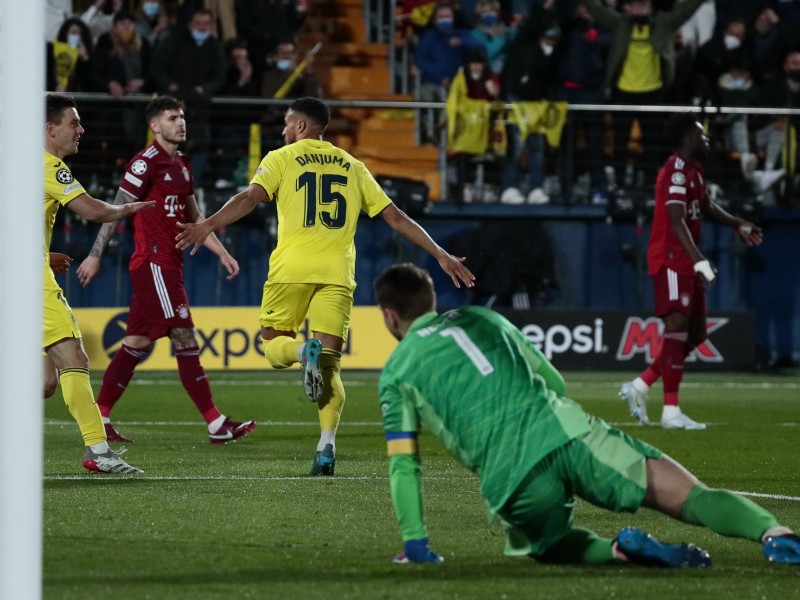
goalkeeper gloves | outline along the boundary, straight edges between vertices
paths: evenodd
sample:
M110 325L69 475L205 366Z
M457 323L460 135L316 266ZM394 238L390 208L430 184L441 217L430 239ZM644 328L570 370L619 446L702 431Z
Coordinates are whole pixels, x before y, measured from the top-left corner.
M716 270L706 258L697 262L693 266L694 270L696 274L700 274L705 280L708 284L713 283L716 277Z
M396 564L421 563L440 563L444 562L444 558L430 550L428 545L429 541L427 537L415 540L409 540L404 542L404 552L394 558L393 561Z

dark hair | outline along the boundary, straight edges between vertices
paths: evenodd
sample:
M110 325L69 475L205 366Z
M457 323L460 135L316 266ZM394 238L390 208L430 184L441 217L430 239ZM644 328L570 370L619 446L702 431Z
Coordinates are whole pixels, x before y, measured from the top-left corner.
M194 18L195 16L200 15L208 16L209 18L213 18L212 11L206 8L198 8L198 9L192 12L190 18L190 20Z
M395 310L402 319L411 320L425 313L435 309L435 296L432 279L427 271L410 263L392 265L376 278L373 285L378 303L381 307Z
M696 128L698 117L697 113L688 112L682 113L673 113L668 119L665 125L664 134L666 140L671 149L676 150L681 146L687 134Z
M77 108L77 104L75 100L72 96L61 94L50 93L46 95L46 122L56 124L60 124L63 116L63 111L68 108Z
M147 124L153 119L158 117L164 112L170 110L182 110L186 108L183 102L171 96L165 95L157 98L148 103L145 109L145 117Z
M327 127L330 121L330 109L325 103L318 99L313 97L302 97L293 101L289 109L297 113L301 113L313 121L323 130Z
M72 17L65 20L60 27L57 33L56 38L58 41L65 42L67 41L67 30L73 25L78 25L81 31L81 40L88 51L91 51L93 47L93 41L91 31L87 24L78 17Z

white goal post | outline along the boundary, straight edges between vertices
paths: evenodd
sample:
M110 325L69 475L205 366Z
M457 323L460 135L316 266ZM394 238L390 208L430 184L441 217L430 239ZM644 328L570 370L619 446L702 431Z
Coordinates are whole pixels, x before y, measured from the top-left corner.
M42 337L43 169L45 54L45 0L0 0L0 180L3 186L3 197L0 203L0 388L0 401L4 424L0 440L0 598L40 599L42 594L42 519L43 421L41 341Z

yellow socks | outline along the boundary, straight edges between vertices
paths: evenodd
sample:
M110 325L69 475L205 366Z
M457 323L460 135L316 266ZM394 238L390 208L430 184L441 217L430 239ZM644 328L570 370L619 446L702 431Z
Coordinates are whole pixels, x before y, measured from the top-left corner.
M320 358L320 367L322 371L324 384L322 396L318 402L320 425L322 431L331 430L334 434L338 426L345 401L345 392L340 375L341 352L323 348Z
M280 335L271 340L263 340L263 345L264 353L273 368L279 369L288 368L299 361L298 354L298 349L304 342L299 342L295 339L285 335Z
M84 440L84 445L89 446L106 441L105 430L99 410L94 398L93 391L90 384L89 373L87 369L73 367L60 370L60 382L64 399L69 410L78 425Z

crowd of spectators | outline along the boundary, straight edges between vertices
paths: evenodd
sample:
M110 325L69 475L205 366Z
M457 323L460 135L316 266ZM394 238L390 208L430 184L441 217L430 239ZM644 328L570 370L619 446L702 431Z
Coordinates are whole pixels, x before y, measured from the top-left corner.
M194 177L201 184L224 176L231 179L247 147L250 119L274 126L277 117L273 108L245 121L219 111L212 114L209 100L215 96L273 97L300 62L296 33L306 16L307 0L95 0L88 2L65 0L47 0L47 89L51 91L107 93L118 99L130 94L169 94L185 101L189 130L186 150L192 161ZM140 105L119 103L88 126L99 133L96 165L100 179L110 185L123 164L145 143L146 129ZM310 63L284 97L320 93ZM270 148L282 142L268 127L264 127L264 143ZM216 177L210 177L206 168L212 161Z
M416 100L443 101L458 70L464 68L470 97L511 102L554 100L575 104L670 105L800 108L800 0L405 0L400 2L415 32ZM307 0L47 0L47 90L107 93L118 99L130 94L172 93L186 102L190 126L188 152L200 183L231 177L240 165L250 131L225 111L210 111L211 96L261 97L318 95L322 92L310 68L286 90L284 84L302 59L295 34L306 18ZM607 201L608 195L652 187L657 169L667 154L661 139L661 115L570 111L558 151L549 150L542 134L522 135L517 125L507 123L502 153L487 170L496 189L484 197L511 203ZM797 118L760 117L730 113L710 115L705 121L718 157L709 169L725 169L724 178L769 201L768 189L781 190L778 199L796 197L795 162ZM106 139L120 140L101 154L110 174L143 144L146 131L135 105L119 103L99 127ZM255 116L263 126L265 150L280 144L281 111L273 107Z
M415 64L420 100L444 98L456 73L476 59L477 47L500 82L499 99L506 101L563 101L573 104L610 104L638 106L674 105L800 108L800 0L457 0L406 0L403 13L413 27L416 40ZM562 139L562 151L548 154L542 134L531 134L521 141L518 128L509 122L505 155L499 158L495 176L502 201L512 203L572 202L576 199L572 189L577 169L588 182L582 199L605 202L610 193L652 188L657 170L668 154L662 140L663 117L644 112L570 112ZM779 198L795 198L795 150L786 153L787 144L794 141L799 118L754 118L728 112L704 117L718 159L710 169L712 178L716 168L732 186L770 201L769 188L782 190ZM548 191L544 178L548 171L556 175L558 194ZM574 163L576 155L582 163L579 170Z

